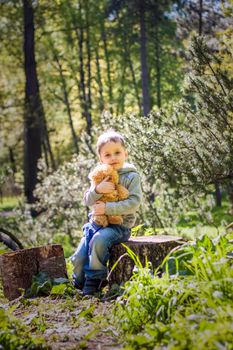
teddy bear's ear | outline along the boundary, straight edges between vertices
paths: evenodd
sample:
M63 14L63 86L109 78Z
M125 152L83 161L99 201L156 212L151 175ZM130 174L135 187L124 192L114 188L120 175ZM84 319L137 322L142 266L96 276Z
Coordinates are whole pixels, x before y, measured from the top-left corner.
M103 180L105 176L105 171L104 173L103 169L101 165L99 165L95 167L94 170L89 173L88 177L91 181L95 182L99 182L98 183Z
M106 164L102 164L99 166L102 171L106 174L110 174L112 172L113 168L111 165Z

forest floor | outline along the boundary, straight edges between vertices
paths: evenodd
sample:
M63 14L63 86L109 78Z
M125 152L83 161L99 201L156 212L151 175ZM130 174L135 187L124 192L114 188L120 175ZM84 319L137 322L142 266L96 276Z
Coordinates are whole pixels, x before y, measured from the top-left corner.
M119 333L114 324L113 313L114 301L101 301L95 298L82 297L78 294L71 298L51 297L39 297L31 299L26 299L22 297L10 302L3 303L1 306L26 326L32 336L44 338L47 346L50 346L51 350L65 349L69 350L80 349L92 350L94 349L109 350L122 349L122 340Z

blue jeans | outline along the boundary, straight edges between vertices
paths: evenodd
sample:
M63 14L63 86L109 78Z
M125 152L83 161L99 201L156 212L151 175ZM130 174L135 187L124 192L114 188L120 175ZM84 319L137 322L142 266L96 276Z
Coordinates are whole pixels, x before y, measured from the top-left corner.
M95 279L105 279L107 276L107 262L109 258L109 251L112 246L119 243L127 241L129 238L131 233L129 228L119 225L110 225L106 227L99 226L94 223L86 223L83 227L83 237L81 240L77 249L71 258L72 263L74 267L73 276L77 283L81 285L84 284L85 278L88 277Z

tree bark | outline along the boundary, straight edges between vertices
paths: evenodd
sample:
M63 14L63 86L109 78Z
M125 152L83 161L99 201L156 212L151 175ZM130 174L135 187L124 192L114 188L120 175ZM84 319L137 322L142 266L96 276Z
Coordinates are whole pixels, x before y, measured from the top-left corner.
M145 8L145 4L144 0L139 0L139 6L140 28L140 47L141 69L141 73L142 89L143 111L145 116L147 116L151 109L150 97L149 88L149 78L147 62L147 50L146 41L147 43L146 35L145 14L146 13Z
M215 192L216 206L221 207L222 203L222 197L221 190L220 186L218 182L215 182Z
M67 274L65 260L62 246L58 245L50 245L39 247L19 250L11 253L7 253L0 255L0 274L2 279L4 295L10 300L13 300L21 295L20 289L28 289L31 285L33 276L38 274L40 272L46 272L50 278L54 278L63 277L67 278Z
M101 22L101 35L104 46L104 51L105 59L107 66L107 70L108 88L109 102L110 106L109 109L112 114L113 112L113 100L112 83L111 78L110 61L108 49L107 43L106 32L104 22L104 17Z
M47 158L51 159L50 160L50 164L53 170L57 169L56 168L56 164L52 150L50 141L49 136L48 130L47 123L44 112L43 111L42 118L42 139L44 146L44 148ZM42 107L43 109L43 106Z
M37 76L35 56L34 39L34 16L31 1L27 0L23 0L24 20L24 66L26 79L25 94L24 130L24 191L28 203L35 203L35 198L33 194L37 181L37 175L38 171L37 164L42 152L41 147L42 141L41 128L43 117L43 110L39 90L39 85Z
M14 155L13 148L11 147L7 148L9 149L9 158L11 166L12 173L14 178L15 178L15 175L17 170L16 163Z
M82 100L82 105L86 122L86 128L87 134L91 136L92 122L91 114L89 109L88 108L88 104L86 90L85 80L84 61L83 53L84 35L84 31L83 26L82 19L80 19L80 28L79 33L77 29L75 30L76 34L76 37L78 41L78 45L79 51L78 50L79 60L79 64L80 84L80 89ZM79 0L80 14L82 13L82 8L81 3Z
M100 113L102 113L104 109L104 104L103 91L103 87L101 75L101 72L99 60L99 50L98 45L97 43L95 50L96 61L97 75L97 80L99 95L99 107Z
M158 25L156 22L155 27L155 50L156 68L156 78L157 76L156 83L157 101L157 105L160 109L161 107L161 80L160 61L160 46L158 29ZM157 20L155 17L155 21L157 22Z
M120 114L124 114L125 106L125 93L124 89L125 83L126 65L126 61L124 59L123 65L121 69L121 76L119 92L117 107L117 112L116 110L117 115Z
M127 29L126 23L123 22L122 25L123 29L122 40L123 41L124 57L125 61L128 63L132 78L132 81L135 92L135 95L138 105L140 115L142 113L141 102L137 84L136 78L131 57L130 50L130 46L127 39L127 34L125 30L126 27ZM119 20L120 22L120 19Z
M53 52L54 58L57 64L60 77L62 86L63 96L63 101L66 107L68 115L68 119L72 137L74 148L76 154L79 154L79 151L78 138L74 128L73 119L72 115L70 102L69 99L69 95L66 82L65 75L64 77L62 66L58 55L54 47L53 48Z
M203 9L203 0L199 0L199 25L198 32L200 37L202 34L203 20L202 21Z
M85 6L86 26L86 42L87 60L87 98L88 110L90 114L92 107L91 85L91 51L90 36L90 32L89 13L89 0L87 0L84 2Z
M137 255L143 267L146 265L146 260L151 263L153 271L160 266L164 259L171 250L176 247L183 243L181 237L160 235L162 236L146 236L131 238L126 242L124 244ZM119 285L129 280L132 275L135 263L129 256L126 249L121 245L123 244L119 244L112 247L110 255L109 266L109 285L117 284ZM118 262L115 268L112 270L117 261Z

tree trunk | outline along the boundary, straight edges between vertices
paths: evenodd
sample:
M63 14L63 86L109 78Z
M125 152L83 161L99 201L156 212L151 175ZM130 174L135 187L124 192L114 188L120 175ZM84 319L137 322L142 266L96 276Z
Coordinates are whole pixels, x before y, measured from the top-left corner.
M51 166L54 171L56 168L56 164L52 150L50 142L49 135L45 115L43 112L42 119L42 139L45 149L46 154L47 152L47 157L49 156Z
M4 295L10 300L13 300L21 295L20 288L27 290L31 285L33 276L38 274L40 272L46 272L50 278L54 278L63 277L67 278L67 274L65 260L62 246L55 244L57 245L51 245L27 249L24 249L13 252L0 255L0 274L2 279Z
M123 40L124 58L127 63L128 63L132 78L132 81L135 92L135 95L138 105L140 115L142 113L141 102L137 84L136 80L135 71L134 73L133 63L131 58L130 49L127 38L127 33L125 32L126 24L127 23L123 23L122 25L123 29L122 42Z
M37 183L37 175L38 171L37 164L42 152L41 147L42 142L41 137L41 126L43 118L43 110L39 92L39 85L37 76L34 45L34 16L31 1L27 0L23 0L24 20L24 51L25 73L26 78L25 97L24 129L24 189L26 198L28 203L34 203L35 199L33 192Z
M87 88L88 92L87 94L87 98L88 110L90 114L92 106L91 87L91 51L90 36L90 32L89 13L89 0L87 0L84 2L85 6L86 25L86 42L87 60Z
M203 9L203 0L199 0L199 25L198 32L200 37L202 34L203 20L202 21Z
M79 33L77 29L75 30L77 39L78 40L78 44L79 52L78 50L79 60L79 64L80 84L80 88L82 100L82 106L84 113L84 114L86 121L86 128L87 134L91 136L92 122L90 111L88 108L88 103L87 99L85 81L84 61L83 52L84 36L84 32L82 20L81 18L79 24L80 28ZM79 0L80 12L81 13L82 10L81 3ZM73 24L76 25L76 23Z
M133 63L131 59L130 53L128 51L128 57L127 59L129 66L132 78L132 80L135 92L135 96L138 104L139 112L141 114L142 114L142 110L141 101L138 89L136 78L133 66Z
M147 62L147 53L146 40L147 42L146 36L145 15L145 4L144 0L140 0L139 3L140 28L140 47L141 69L142 90L143 104L143 111L145 116L147 116L150 111L151 107L150 101L149 86L149 78Z
M74 128L73 121L73 119L71 109L69 98L69 95L65 78L65 75L64 77L62 66L56 51L54 47L53 46L53 50L54 58L57 64L60 77L62 86L63 96L63 101L66 107L68 115L68 119L72 137L73 142L74 146L74 149L77 154L79 154L78 138Z
M9 158L11 166L12 174L13 174L13 178L15 179L15 175L17 170L16 165L14 154L13 149L12 147L9 147Z
M100 66L99 59L99 50L98 45L97 43L95 50L96 60L97 76L97 80L99 95L99 107L100 113L102 113L104 109L104 105L103 90L103 86L102 82Z
M218 182L215 182L215 192L216 206L221 207L222 203L222 197L221 190L220 186Z
M104 51L105 59L107 66L107 74L108 86L109 102L110 106L109 109L112 114L113 112L113 100L112 83L111 78L110 61L109 54L107 44L106 34L104 22L104 19L102 19L101 24L101 35L104 46Z
M121 72L121 78L120 83L119 94L117 106L117 112L116 110L117 115L122 114L124 114L125 100L125 93L124 89L125 83L126 65L126 61L125 59L122 65Z
M157 101L157 105L160 109L161 107L161 81L160 62L160 46L158 29L158 25L159 24L155 23L155 51L156 69L156 78L157 76L156 83ZM156 21L157 21L156 17L155 20Z
M164 259L171 250L176 247L183 243L181 237L171 236L164 236L146 236L131 238L127 242L123 243L137 256L141 263L144 268L146 264L146 260L151 263L153 271L160 266ZM129 256L125 247L122 246L122 244L117 244L112 247L110 255L109 266L109 281L110 285L117 284L119 285L129 280L132 275L135 263ZM114 265L116 265L113 270Z
M42 143L42 148L44 155L46 167L49 168L49 162L47 148L44 141Z

